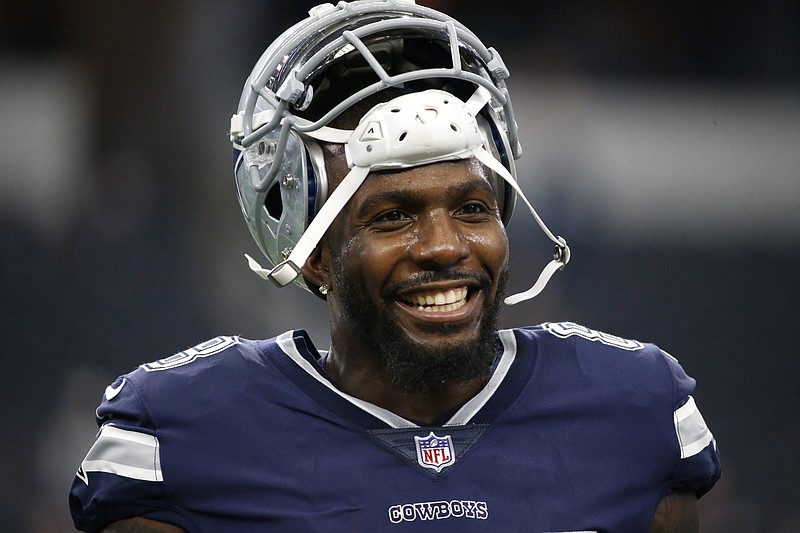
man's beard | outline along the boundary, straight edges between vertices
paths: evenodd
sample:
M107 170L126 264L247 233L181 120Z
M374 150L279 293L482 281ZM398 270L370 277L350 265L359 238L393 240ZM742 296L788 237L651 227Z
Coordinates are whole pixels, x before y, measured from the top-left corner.
M500 276L495 297L490 299L488 295L491 283L487 278L480 286L487 298L480 321L478 339L458 339L458 327L446 324L430 325L447 340L434 346L418 343L409 338L399 326L397 321L386 308L379 309L362 291L358 290L343 273L341 266L337 265L334 269L336 281L336 296L354 331L358 331L372 343L372 348L380 359L390 378L407 392L417 394L442 391L447 386L477 379L487 380L500 345L496 330L499 308L506 291L508 275L506 268ZM458 275L431 272L425 275L427 281L460 279Z

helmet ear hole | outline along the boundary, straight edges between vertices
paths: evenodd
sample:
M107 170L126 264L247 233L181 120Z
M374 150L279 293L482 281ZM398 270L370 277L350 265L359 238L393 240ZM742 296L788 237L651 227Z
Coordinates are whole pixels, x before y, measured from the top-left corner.
M279 185L277 183L268 189L264 202L264 206L269 216L275 220L279 220L283 212L283 205L281 197Z

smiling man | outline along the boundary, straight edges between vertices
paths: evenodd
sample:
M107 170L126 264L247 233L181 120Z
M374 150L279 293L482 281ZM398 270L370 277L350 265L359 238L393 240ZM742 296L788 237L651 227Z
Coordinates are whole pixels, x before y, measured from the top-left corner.
M251 270L282 287L294 282L325 300L331 328L331 348L320 351L301 328L261 341L221 336L162 360L144 364L110 385L97 412L100 432L79 469L69 499L77 528L90 532L435 531L618 532L699 531L697 501L720 477L715 441L691 395L696 385L674 358L657 347L564 321L511 330L497 329L499 306L535 297L571 256L565 240L552 234L516 184L514 161L521 153L505 78L509 75L498 53L449 16L404 0L365 0L318 7L269 46L249 77L230 131L236 154L235 173L239 200L251 233L273 266L264 268L248 256ZM526 292L505 297L510 249L505 227L517 202L522 202L555 245L554 257Z
M345 390L356 391L359 397L407 418L431 423L445 411L468 400L485 384L497 350L496 318L507 276L508 244L486 170L474 159L420 166L401 171L376 173L366 180L342 212L306 265L303 276L314 283L328 286L328 305L331 318L332 351L327 358L327 371Z

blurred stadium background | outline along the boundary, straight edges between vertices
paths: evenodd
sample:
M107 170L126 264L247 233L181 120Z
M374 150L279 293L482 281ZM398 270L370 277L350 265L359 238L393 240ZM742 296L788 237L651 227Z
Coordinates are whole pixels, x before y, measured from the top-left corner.
M430 0L421 2L453 14L501 52L512 73L510 83L525 150L519 178L552 230L570 240L574 259L539 298L504 313L504 326L568 319L623 336L655 342L676 356L699 383L695 396L720 445L725 477L702 503L704 532L800 532L800 401L795 324L800 315L800 3L790 1L571 2ZM1 0L0 11L0 276L3 342L0 351L0 521L7 532L70 532L66 492L95 431L92 414L106 383L144 361L164 357L221 333L263 338L304 325L324 348L328 341L322 305L296 288L277 290L250 273L241 254L257 252L239 213L233 185L227 128L248 72L270 40L317 2L265 0L187 1ZM526 288L529 274L544 264L551 248L525 216L517 215L510 227L513 260L512 287Z

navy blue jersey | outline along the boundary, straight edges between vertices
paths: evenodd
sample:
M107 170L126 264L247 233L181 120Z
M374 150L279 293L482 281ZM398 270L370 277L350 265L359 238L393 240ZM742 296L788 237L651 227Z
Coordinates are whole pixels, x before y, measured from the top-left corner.
M222 336L166 359L146 364L109 385L97 413L101 428L72 485L70 504L76 526L92 533L119 519L136 516L172 523L194 533L346 531L647 532L660 499L673 490L691 490L702 496L720 477L715 442L690 394L696 385L673 358L657 347L608 335L571 323L550 323L539 326L498 332L503 348L496 360L490 381L474 398L430 426L423 426L344 393L325 373L319 353L303 330L290 331L272 340L255 341Z

